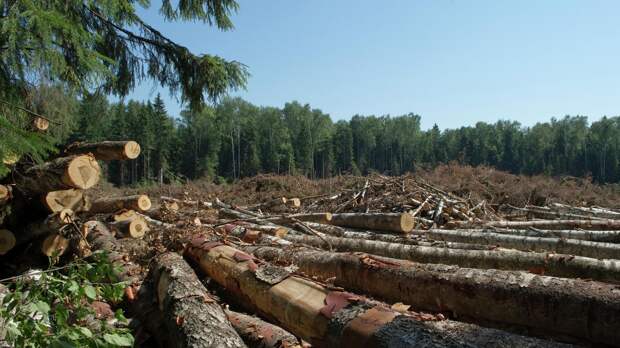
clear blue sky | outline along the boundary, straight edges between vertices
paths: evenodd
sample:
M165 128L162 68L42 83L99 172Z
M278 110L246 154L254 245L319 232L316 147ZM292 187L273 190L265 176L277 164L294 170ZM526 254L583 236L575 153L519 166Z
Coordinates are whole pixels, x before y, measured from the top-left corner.
M147 21L196 53L209 53L246 63L252 75L246 90L236 94L257 105L282 106L285 102L297 100L328 112L334 120L348 119L355 114L396 115L411 112L421 114L423 129L437 123L442 129L474 124L478 121L515 120L527 125L568 114L589 116L591 121L606 115L620 115L620 1L602 1L538 0L534 1L396 0L383 1L357 0L240 0L240 11L232 17L236 27L233 31L222 32L201 23L166 23L157 15L158 1L153 1L153 8L143 12ZM138 88L131 97L142 99L154 97L159 88L148 83ZM161 90L170 113L177 116L182 106L165 91Z

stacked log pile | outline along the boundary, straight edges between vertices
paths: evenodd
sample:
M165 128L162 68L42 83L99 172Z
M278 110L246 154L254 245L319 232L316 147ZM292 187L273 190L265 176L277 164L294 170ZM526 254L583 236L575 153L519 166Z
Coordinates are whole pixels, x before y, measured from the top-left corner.
M497 207L459 197L407 175L399 178L374 175L363 180L359 186L319 197L282 197L240 206L216 199L208 202L188 197L159 196L155 204L145 195L94 198L86 191L98 182L98 160L126 160L135 158L135 145L116 142L72 145L58 158L37 166L15 166L15 172L0 187L0 248L9 257L25 245L39 245L49 256L84 254L84 250L103 251L119 271L117 280L127 283L125 310L152 339L145 342L163 347L345 347L349 346L372 347L563 347L572 345L618 346L620 331L615 329L620 318L620 211L599 207L574 207L557 204L546 207ZM128 247L134 241L151 251L146 259L135 258ZM20 210L38 214L25 219Z

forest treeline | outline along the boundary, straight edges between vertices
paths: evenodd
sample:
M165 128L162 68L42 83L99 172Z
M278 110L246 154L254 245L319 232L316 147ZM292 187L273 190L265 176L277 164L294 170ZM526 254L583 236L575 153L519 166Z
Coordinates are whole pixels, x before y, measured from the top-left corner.
M186 178L193 179L206 176L222 179L231 179L255 175L260 173L299 174L314 178L347 173L364 174L373 171L396 175L424 166L432 166L455 161L462 164L491 166L517 174L534 174L590 176L597 182L620 182L620 117L606 117L590 124L585 116L569 116L525 127L514 121L499 121L492 124L480 122L474 126L442 130L435 126L428 130L420 129L420 115L380 116L355 115L349 120L333 121L328 114L316 108L293 101L281 108L256 106L239 98L225 98L214 106L204 108L199 112L182 111L179 118L170 117L159 95L151 101L109 102L104 95L95 94L61 103L65 117L61 142L133 139L140 143L143 150L139 160L126 163L112 163L107 169L108 180L119 185L156 181L168 182Z

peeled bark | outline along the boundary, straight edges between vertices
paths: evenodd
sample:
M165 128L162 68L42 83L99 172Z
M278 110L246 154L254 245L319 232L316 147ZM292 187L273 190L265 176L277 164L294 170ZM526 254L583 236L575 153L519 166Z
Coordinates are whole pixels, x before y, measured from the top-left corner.
M126 237L138 239L143 237L149 230L148 224L145 219L140 216L136 216L131 219L118 221L110 224L110 225L118 235L122 237Z
M420 246L342 238L324 236L324 239L328 240L333 248L339 251L355 251L424 263L444 264L475 268L513 270L524 270L553 276L590 279L614 283L620 283L620 260L601 260L571 255L525 252L514 250L466 250ZM309 236L298 236L289 234L283 238L292 242L309 245L326 249L330 247L321 238Z
M245 250L264 260L293 263L305 274L323 279L335 278L335 285L391 302L403 302L418 310L452 312L456 316L521 326L531 328L541 333L575 337L593 342L613 345L620 341L620 331L613 329L620 320L620 292L615 290L617 286L605 283L550 277L515 271L484 270L441 265L417 263L362 254L334 253L297 248L289 250L271 247L246 247Z
M332 217L331 224L339 226L383 231L401 233L410 233L414 226L414 219L410 214L406 213L343 213L339 214L333 214Z
M49 192L74 188L79 189L87 189L93 187L99 182L101 170L95 158L89 155L74 155L76 156L63 157L38 165L26 169L24 173L18 173L14 172L14 177L18 188L22 191L28 194L41 194Z
M153 259L147 279L151 283L145 286L151 286L155 291L155 300L162 315L164 333L160 332L157 336L165 341L158 342L165 347L246 347L242 339L232 326L219 304L213 300L205 287L196 276L193 270L180 255L170 252L159 255Z
M555 343L510 334L502 331L482 328L472 325L448 321L456 332L470 332L469 340L465 341L457 335L450 337L442 327L447 323L421 321L412 316L404 315L384 305L347 292L330 290L316 282L288 274L286 270L266 264L257 265L250 256L232 247L211 242L206 237L195 237L185 251L210 278L228 290L243 305L278 323L284 328L316 346L341 347L407 347L412 346L435 347L505 347L507 342L518 347L556 346Z
M148 211L151 207L151 201L147 195L133 195L131 196L117 197L103 198L93 201L89 210L89 212L94 214L103 213L113 213L123 209L139 211Z
M14 248L16 244L16 238L14 233L6 229L0 229L0 255L4 255Z
M92 153L97 160L109 161L112 160L125 160L134 159L138 157L141 151L140 146L136 141L104 141L97 143L75 143L69 146L64 152L68 154L85 154Z
M236 312L229 310L224 310L227 316L232 325L248 346L252 348L301 348L302 346L299 341L295 336L283 329L275 325L269 323L257 317Z
M90 205L91 203L87 196L83 194L83 191L78 189L69 189L67 190L52 191L47 193L43 196L43 202L46 208L51 212L58 212L64 209L70 209L76 212L86 211L90 209Z
M620 244L595 242L572 239L535 237L517 236L484 232L441 230L428 230L423 234L427 237L433 239L454 242L461 242L465 243L469 242L483 244L495 244L505 248L511 248L526 251L552 251L564 254L570 254L602 259L608 258L615 259L620 259Z

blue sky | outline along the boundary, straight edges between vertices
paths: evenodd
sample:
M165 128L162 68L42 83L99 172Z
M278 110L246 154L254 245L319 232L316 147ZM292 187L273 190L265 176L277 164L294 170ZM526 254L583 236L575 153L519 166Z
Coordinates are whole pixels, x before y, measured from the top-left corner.
M287 101L298 100L329 113L334 120L349 119L353 114L397 115L411 112L421 114L423 129L437 123L442 129L474 124L478 121L494 122L499 119L517 120L526 125L566 115L587 115L591 120L620 114L620 1L593 1L549 0L539 1L391 0L387 1L351 0L240 0L240 11L232 17L236 28L225 33L201 23L165 23L157 14L158 1L153 1L153 8L142 12L149 23L196 53L211 53L247 64L252 75L245 91L234 93L257 105L282 106ZM130 96L139 99L153 98L160 90L172 115L177 115L182 107L167 91L146 82Z

